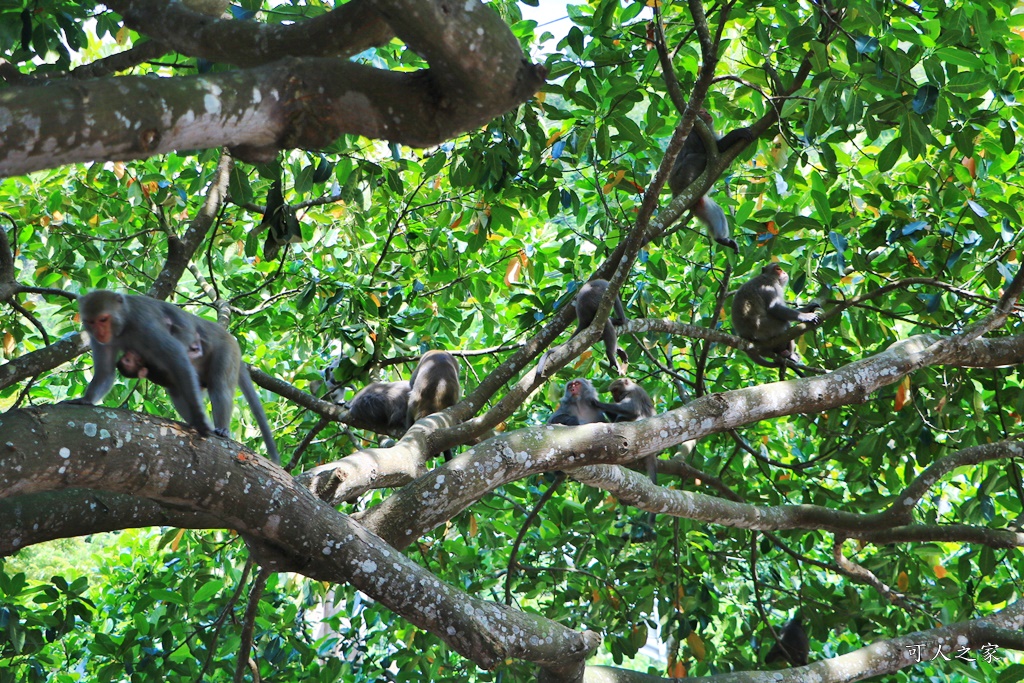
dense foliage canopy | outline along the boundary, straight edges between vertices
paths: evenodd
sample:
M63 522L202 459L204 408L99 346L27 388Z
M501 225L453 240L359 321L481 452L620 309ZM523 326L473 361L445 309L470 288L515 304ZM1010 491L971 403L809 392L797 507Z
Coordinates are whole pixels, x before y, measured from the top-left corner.
M799 618L810 639L810 665L775 672L773 680L1024 680L1024 448L1018 438L1024 407L1021 241L1024 9L1013 2L642 2L603 0L566 6L568 18L549 27L521 18L530 3L423 0L179 2L113 0L101 6L59 0L0 6L0 409L0 681L380 681L639 680L732 673L722 680L756 680L785 622ZM237 407L233 440L200 437L180 424L162 388L144 380L119 381L100 408L60 403L83 395L92 373L75 297L98 287L166 299L229 326L254 372L284 463L270 464L248 409ZM603 392L619 372L606 361L599 323L575 336L574 294L592 276L612 281L630 320L617 328L631 377L653 396L658 416L632 423L545 427L567 380L586 376ZM347 402L368 382L406 380L427 349L448 349L459 357L464 400L393 441L347 425ZM790 272L789 300L820 304L820 321L794 329L803 377L754 364L728 318L735 289L772 261ZM709 156L708 171L674 200L661 187L702 106L722 132L749 125L751 141ZM714 244L687 211L707 191L726 211L738 252ZM646 479L640 457L658 453L658 487Z

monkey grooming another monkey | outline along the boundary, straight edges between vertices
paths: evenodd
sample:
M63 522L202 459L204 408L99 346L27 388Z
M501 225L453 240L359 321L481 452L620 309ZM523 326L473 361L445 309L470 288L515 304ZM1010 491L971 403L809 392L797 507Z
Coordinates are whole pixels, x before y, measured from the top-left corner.
M557 424L573 426L601 422L606 422L605 415L598 407L597 393L590 381L583 378L578 378L567 382L563 397L555 411L548 420L548 424Z
M696 130L691 130L686 139L682 149L676 158L668 178L668 184L673 196L680 194L703 173L707 165L708 152L703 139ZM730 236L729 226L723 209L706 195L699 198L692 208L695 215L705 224L712 239L716 242L738 252L738 245ZM707 126L712 135L717 141L717 152L727 150L739 143L748 143L754 138L751 130L747 127L736 129L719 139L714 131L712 117L706 109L700 109L697 115Z
M796 617L785 624L779 634L779 639L772 646L765 658L765 663L772 663L778 661L786 661L792 666L802 666L808 664L809 648L809 639L799 617Z
M626 422L652 417L656 414L653 401L643 388L628 378L620 378L613 381L609 386L608 390L612 395L614 403L597 402L598 406L612 422Z
M396 382L374 382L362 388L355 396L348 407L348 413L343 421L350 426L397 438L407 430L407 424L411 384L406 380Z
M577 315L578 325L575 335L590 325L594 319L601 301L610 284L607 280L597 279L584 284L580 289L574 303ZM628 363L628 354L617 345L617 336L614 325L625 324L626 318L621 300L618 295L613 303L613 311L605 323L602 338L604 342L609 363L615 374L622 374L618 359L624 364Z
M612 382L608 390L612 395L614 403L606 403L598 401L596 405L608 417L610 422L627 422L652 417L656 414L653 401L647 392L639 385L628 378L619 378ZM645 463L649 477L652 483L657 484L656 454L644 457Z
M763 267L761 272L742 285L736 293L732 302L731 315L733 330L736 335L756 343L766 341L784 333L789 329L792 322L818 323L820 319L817 313L789 308L785 303L785 288L790 278L778 263L772 263ZM774 361L767 360L757 351L747 351L748 355L759 365L783 369L797 362L794 340L789 340L771 348L762 349L776 357Z
M280 460L267 419L246 367L241 361L240 349L234 337L214 322L190 314L169 303L148 297L127 295L107 290L96 290L78 298L80 317L89 334L94 362L94 375L83 397L68 402L94 405L100 402L114 384L117 353L129 351L138 356L148 378L166 389L176 410L189 425L206 437L211 431L220 436L229 437L236 385L240 386L263 436L270 459L278 464ZM207 387L213 411L214 426L212 430L202 402L201 387ZM190 360L189 350L198 334L201 356ZM134 356L130 356L128 364L131 369Z

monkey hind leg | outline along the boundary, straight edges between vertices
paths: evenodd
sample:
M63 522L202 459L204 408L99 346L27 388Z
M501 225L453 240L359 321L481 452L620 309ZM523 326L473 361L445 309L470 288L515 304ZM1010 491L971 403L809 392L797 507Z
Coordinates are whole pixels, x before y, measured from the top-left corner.
M176 388L168 386L167 392L176 410L189 426L193 427L203 437L208 436L213 430L207 419L205 412L195 413L192 406Z

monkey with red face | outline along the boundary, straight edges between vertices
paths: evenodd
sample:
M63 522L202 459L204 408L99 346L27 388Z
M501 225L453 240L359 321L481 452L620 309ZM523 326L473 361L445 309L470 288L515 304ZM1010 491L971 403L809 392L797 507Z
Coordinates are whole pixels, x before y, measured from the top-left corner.
M555 411L548 420L548 424L557 424L573 426L606 421L604 413L598 408L597 392L589 380L582 378L578 378L567 383L563 397Z
M236 387L240 386L263 436L270 458L278 464L280 460L267 419L246 367L242 364L239 346L233 336L214 322L190 314L169 303L148 297L127 295L107 290L96 290L80 297L78 302L82 322L89 333L94 362L94 374L83 397L69 402L95 405L101 401L113 385L119 354L129 354L126 364L130 372L142 370L150 380L164 386L176 409L189 425L205 437L212 431L220 436L229 436ZM202 387L208 389L215 426L211 427L202 403ZM194 343L199 338L199 355L194 358Z
M785 333L793 322L816 324L820 321L818 314L804 307L800 310L788 307L785 302L785 288L790 278L778 263L770 263L762 268L761 273L744 283L735 294L731 310L733 329L736 335L756 343L764 342ZM748 351L748 355L757 363L766 367L784 368L798 362L793 339L771 347ZM760 349L774 356L774 360L767 360L761 355ZM812 304L809 308L818 308L818 304Z

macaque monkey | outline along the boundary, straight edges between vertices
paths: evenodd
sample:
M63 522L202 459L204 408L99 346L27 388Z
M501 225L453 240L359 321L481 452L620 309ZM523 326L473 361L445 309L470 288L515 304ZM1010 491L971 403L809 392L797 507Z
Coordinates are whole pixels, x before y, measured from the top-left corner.
M647 392L639 385L627 378L619 378L612 382L608 390L612 395L614 403L597 402L597 405L608 418L610 422L626 422L652 417L656 414L653 401ZM649 477L652 483L657 484L656 454L644 458L645 463Z
M614 403L597 402L597 406L601 409L611 422L622 422L633 421L653 417L656 413L653 401L647 392L639 385L628 378L619 378L612 382L608 390L612 395ZM652 454L643 458L648 476L653 485L657 485L657 454ZM648 523L653 527L655 516L653 512L648 514Z
M778 661L786 661L792 666L802 666L808 664L809 648L809 640L800 618L796 617L785 624L779 633L779 638L769 651L765 658L765 662L769 664Z
M578 323L576 334L589 326L593 320L601 301L604 296L609 284L607 280L597 279L584 284L580 289L574 303L577 315ZM628 356L624 349L619 348L617 341L617 335L614 326L624 324L626 319L621 299L616 297L611 314L605 323L602 337L604 342L608 359L612 369L617 374L622 374L618 359L624 364L628 363Z
M620 422L633 421L650 417L656 414L653 401L645 390L639 385L627 378L618 378L611 383L608 390L612 395L614 403L597 402L600 408L612 422Z
M238 343L232 335L214 322L190 314L169 303L148 297L127 295L107 290L97 290L79 297L79 311L84 326L89 333L94 361L94 375L83 397L69 402L97 405L113 386L118 352L130 352L138 356L138 365L150 380L165 387L178 413L203 437L212 432L228 438L236 385L240 386L263 436L269 457L277 464L280 460L266 416L241 357ZM201 387L207 388L213 410L214 429L210 424L201 400ZM189 350L198 335L201 357L190 359Z
M792 322L804 322L815 324L820 321L817 313L789 308L785 303L785 290L789 277L779 264L772 263L763 267L761 272L743 284L735 294L731 309L731 316L734 334L756 343L766 341L784 333L789 329ZM794 340L789 340L766 350L775 357L775 361L766 360L758 351L747 351L748 355L758 364L767 367L785 368L788 364L798 362Z
M406 429L422 418L441 411L457 403L461 396L461 387L459 381L459 363L452 354L441 350L430 350L423 355L410 377L411 392L409 396ZM446 462L454 456L453 450L446 450L443 457Z
M426 352L420 359L409 380L411 387L408 403L407 428L422 418L445 409L457 403L461 395L461 387L459 381L459 363L453 355L445 351L435 349Z
M548 424L557 424L573 426L601 422L606 422L605 415L598 407L597 393L590 381L582 378L577 378L567 383L563 397L555 411L548 420Z
M676 158L668 178L668 184L673 196L680 194L700 176L706 168L708 155L704 141L696 130L691 130L685 141L682 149ZM706 225L710 237L716 242L738 252L738 246L730 236L729 228L724 211L719 205L707 196L701 196L692 207L694 214ZM711 115L704 109L700 109L697 116L705 122L708 128L717 141L717 151L724 151L739 143L749 143L753 138L752 132L747 127L736 129L719 139L715 133Z
M396 382L375 382L366 386L357 393L348 407L348 413L344 420L346 424L356 428L372 431L378 434L399 438L406 430L411 383L406 380Z

